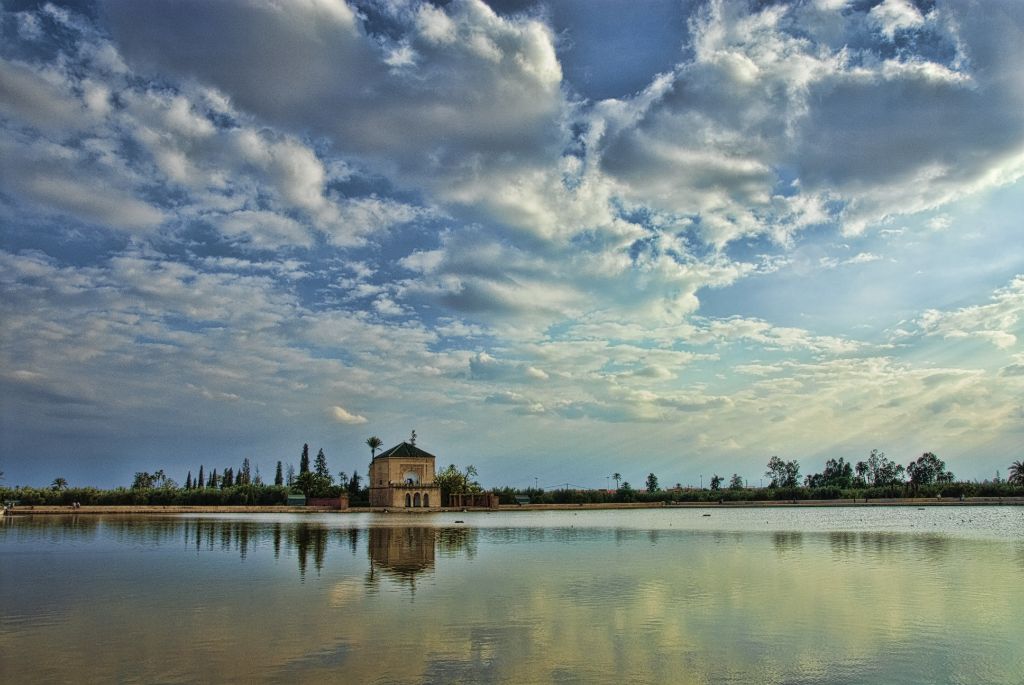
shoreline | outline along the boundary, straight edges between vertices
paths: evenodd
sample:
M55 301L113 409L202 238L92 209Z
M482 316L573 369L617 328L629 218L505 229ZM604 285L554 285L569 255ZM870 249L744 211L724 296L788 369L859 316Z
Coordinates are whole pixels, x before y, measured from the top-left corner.
M976 497L964 499L952 498L912 498L853 500L848 499L830 500L792 500L709 502L667 502L501 505L497 508L448 507L431 510L397 509L374 507L354 507L342 510L316 507L291 507L284 505L259 506L151 505L95 505L76 508L66 505L23 505L7 511L7 516L58 515L169 515L192 514L351 514L367 513L411 515L426 515L439 513L533 511L662 509L704 509L803 507L817 508L907 506L1024 506L1024 497Z

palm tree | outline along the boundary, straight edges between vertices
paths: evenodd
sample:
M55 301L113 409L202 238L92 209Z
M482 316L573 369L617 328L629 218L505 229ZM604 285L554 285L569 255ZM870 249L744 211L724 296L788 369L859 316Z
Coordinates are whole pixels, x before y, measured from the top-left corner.
M622 477L620 473L617 472L612 474L612 479L616 481L616 485L617 489L619 489L619 485Z
M366 440L366 444L370 447L371 451L371 458L372 460L375 456L376 449L378 449L383 445L382 441L379 437L375 436L371 436Z
M68 484L67 479L60 477L54 479L51 485L52 489L59 492L64 490L68 488Z
M1024 486L1024 461L1018 460L1011 464L1008 475L1008 482L1018 485Z

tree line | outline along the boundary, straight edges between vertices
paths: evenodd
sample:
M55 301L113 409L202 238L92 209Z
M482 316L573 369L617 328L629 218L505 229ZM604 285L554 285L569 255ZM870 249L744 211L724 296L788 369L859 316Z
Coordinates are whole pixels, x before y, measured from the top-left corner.
M674 488L662 489L656 474L649 472L643 489L636 489L617 472L610 477L616 482L615 490L579 489L499 488L495 490L502 504L514 504L517 497L526 496L533 503L569 504L631 502L691 502L910 498L915 497L997 497L1024 496L1024 461L1018 460L1010 465L1006 480L997 472L993 479L980 482L957 481L944 462L933 453L926 452L905 467L886 457L885 453L874 449L867 458L854 464L842 458L827 460L822 471L800 478L800 463L795 460L786 461L776 456L769 458L764 475L768 481L768 487L752 487L736 472L728 480L717 473L711 477L708 489L683 488L678 482Z
M980 496L1024 496L1024 460L1011 462L1005 479L997 472L994 478L980 483L957 481L942 459L928 451L903 467L875 448L865 460L852 463L842 458L826 460L822 471L800 478L800 462L772 456L766 466L767 487L752 487L736 472L727 480L716 473L711 477L708 489L661 488L658 477L652 472L647 477L644 489L636 489L615 472L616 490L514 488L502 487L492 489L502 504L514 504L517 497L526 496L536 503L584 503L678 501L731 501ZM69 505L75 502L86 505L286 505L289 493L301 493L309 497L336 497L346 491L353 506L369 504L368 490L358 473L338 472L337 479L330 473L322 447L311 464L307 442L302 447L297 474L293 466L277 460L273 484L265 484L257 468L253 469L247 457L238 468L212 469L208 474L201 464L194 478L190 469L182 487L162 470L136 472L131 486L106 490L92 487L70 487L66 478L56 477L48 488L0 487L0 501L16 500L27 505ZM435 482L442 490L442 502L447 502L449 494L485 491L476 479L477 469L471 465L462 470L451 464L436 473ZM372 459L382 442L375 436L366 440Z

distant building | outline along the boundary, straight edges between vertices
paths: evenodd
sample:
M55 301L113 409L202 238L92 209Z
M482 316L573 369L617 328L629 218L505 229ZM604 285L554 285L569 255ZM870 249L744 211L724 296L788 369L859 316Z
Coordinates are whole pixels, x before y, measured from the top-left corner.
M439 509L442 505L440 487L435 484L435 467L436 457L408 442L403 442L398 445L375 456L370 465L369 473L370 479L369 487L370 505L375 507Z

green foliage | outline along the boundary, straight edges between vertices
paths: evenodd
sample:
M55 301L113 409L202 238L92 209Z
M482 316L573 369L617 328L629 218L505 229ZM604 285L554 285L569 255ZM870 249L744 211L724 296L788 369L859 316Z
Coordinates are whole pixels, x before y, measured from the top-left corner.
M659 491L659 486L658 479L653 472L648 474L646 481L646 486L647 492L652 493Z
M300 459L300 466L299 471L300 475L310 472L309 453L309 449L308 444L304 443Z
M884 453L874 448L866 461L858 462L856 466L857 479L861 485L880 487L895 485L903 482L904 476L904 467L887 458Z
M174 487L97 489L93 487L72 487L59 491L48 488L19 487L15 488L0 488L0 500L16 500L26 506L70 506L74 501L86 506L93 505L121 506L128 505L185 506L247 505L260 506L284 505L287 500L287 489L271 486L244 485L223 489L187 489Z
M716 474L714 474L711 479L710 484L710 489L713 491L717 491L721 489L721 486L724 480L724 478Z
M1024 461L1018 460L1011 464L1009 468L1007 482L1020 486L1024 486Z
M366 444L371 448L371 459L375 458L375 452L383 445L382 440L376 436L372 436L366 439Z
M278 459L276 466L275 476L274 481L274 485L279 487L284 485L284 479L282 467L282 462Z
M776 456L772 456L767 465L767 470L764 475L770 480L769 488L794 488L798 486L799 480L799 463L795 460L789 461L785 461Z
M952 483L954 479L953 474L947 470L944 462L932 453L926 452L915 461L908 464L906 472L913 487L918 488L935 483L944 484Z
M743 479L739 474L734 473L730 479L729 488L731 490L740 490L744 488L744 484Z
M241 485L247 485L252 483L252 478L250 461L248 458L244 458L241 469L239 471L236 480L236 484Z
M805 486L811 488L831 487L840 488L850 488L854 481L853 467L841 457L839 460L831 459L827 460L823 473L808 475L805 479Z
M155 488L168 489L177 488L177 484L166 476L165 472L161 469L151 474L144 471L135 473L133 482L132 489L151 489Z
M441 503L447 503L450 495L454 493L460 494L483 491L479 483L472 479L478 475L476 468L472 465L467 466L465 470L460 472L454 464L449 464L446 468L435 474L434 482L441 488Z

